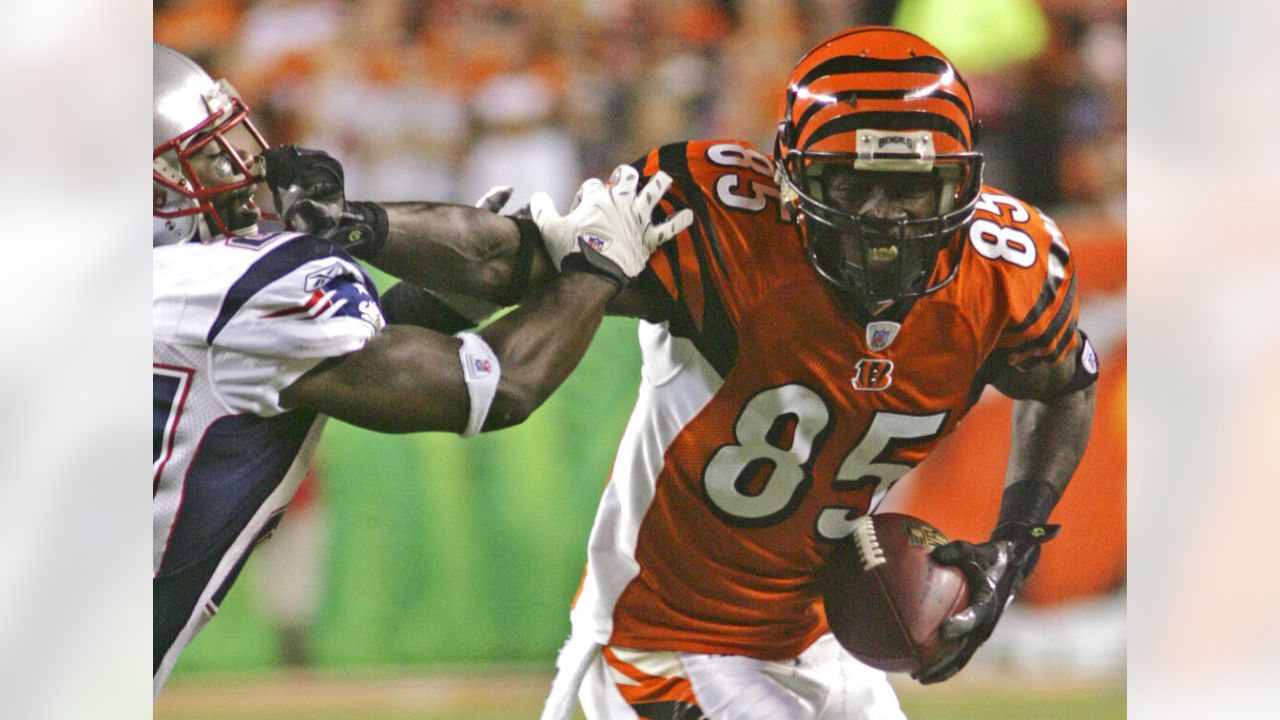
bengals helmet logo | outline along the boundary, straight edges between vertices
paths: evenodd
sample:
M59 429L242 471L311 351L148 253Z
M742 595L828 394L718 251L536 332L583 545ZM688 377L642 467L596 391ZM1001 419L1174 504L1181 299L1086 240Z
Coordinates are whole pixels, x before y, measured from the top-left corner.
M881 359L863 359L858 361L852 382L855 389L865 391L881 391L887 389L892 383L892 372L894 365L893 361Z

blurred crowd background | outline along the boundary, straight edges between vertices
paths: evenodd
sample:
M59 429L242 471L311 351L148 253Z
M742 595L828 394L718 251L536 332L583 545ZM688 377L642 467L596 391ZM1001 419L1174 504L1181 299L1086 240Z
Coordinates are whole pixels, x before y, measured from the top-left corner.
M918 32L950 55L975 91L989 183L1045 209L1064 230L1081 270L1082 324L1098 348L1104 371L1094 435L1079 474L1056 516L1067 529L1047 550L1025 598L979 658L990 667L1017 665L1037 672L1118 675L1124 672L1126 437L1126 2L1122 0L582 0L155 0L154 39L183 51L240 89L268 140L324 148L344 162L350 199L473 201L495 184L515 186L509 212L543 189L564 209L584 176L601 176L659 144L690 138L736 137L769 154L782 90L793 63L818 40L852 24L893 24ZM387 437L332 423L322 446L319 474L286 515L278 538L261 549L219 617L188 651L175 675L282 664L525 663L549 668L568 628L567 607L581 574L587 531L639 381L634 321L609 319L577 373L527 425L465 442L452 437ZM952 535L971 539L984 535L994 519L1008 438L1008 401L988 394L949 443L890 495L887 505L922 514Z
M188 53L220 77L228 77L251 103L260 128L277 144L294 143L324 148L342 159L355 197L470 201L495 184L514 184L518 201L532 190L546 189L558 200L571 198L583 175L605 176L619 162L630 161L657 144L684 138L733 137L770 151L783 83L796 60L817 41L850 24L898 24L921 33L948 52L974 88L989 161L988 181L1057 214L1095 213L1123 221L1125 182L1125 2L1119 0L721 0L313 0L155 0L155 40Z

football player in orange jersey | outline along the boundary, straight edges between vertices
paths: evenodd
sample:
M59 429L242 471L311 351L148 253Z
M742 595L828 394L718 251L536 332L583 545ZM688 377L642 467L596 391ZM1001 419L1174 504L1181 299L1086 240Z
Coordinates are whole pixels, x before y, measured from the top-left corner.
M945 680L960 670L986 639L1057 528L1046 521L1083 453L1092 419L1097 360L1077 321L1076 273L1068 246L1049 216L983 182L971 92L955 68L935 47L907 31L857 26L824 40L800 60L788 81L772 159L740 140L689 141L659 147L610 180L615 184L664 171L675 180L662 208L670 214L691 210L696 221L652 258L646 271L610 303L611 312L638 317L644 361L640 392L591 531L585 576L571 613L573 627L543 717L570 717L576 693L589 718L756 718L887 719L904 717L884 674L857 663L834 641L825 624L814 580L827 556L887 489L953 429L989 383L1014 399L1014 434L998 522L986 543L953 542L934 551L938 561L958 566L969 577L972 604L944 623L944 633L960 640L957 651L917 675L925 684ZM438 261L415 269L387 260L402 277L499 301L511 298L583 242L543 195L534 195L530 213L546 248L459 223L451 247L403 255ZM390 235L402 243L449 236L410 204L390 208Z

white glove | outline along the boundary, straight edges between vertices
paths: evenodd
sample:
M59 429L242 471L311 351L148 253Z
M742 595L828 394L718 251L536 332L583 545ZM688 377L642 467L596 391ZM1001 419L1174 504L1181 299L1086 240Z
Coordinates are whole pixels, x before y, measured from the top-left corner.
M608 187L593 177L582 184L567 215L561 217L547 193L535 193L530 200L530 212L553 262L558 270L567 256L581 251L592 267L610 275L620 284L638 275L644 268L651 254L663 243L689 227L694 219L692 211L684 208L657 226L653 224L652 212L673 181L665 172L658 171L637 195L638 172L630 165L620 165L612 173Z
M496 213L504 207L513 193L513 187L509 185L499 185L491 188L480 198L475 202L474 207Z

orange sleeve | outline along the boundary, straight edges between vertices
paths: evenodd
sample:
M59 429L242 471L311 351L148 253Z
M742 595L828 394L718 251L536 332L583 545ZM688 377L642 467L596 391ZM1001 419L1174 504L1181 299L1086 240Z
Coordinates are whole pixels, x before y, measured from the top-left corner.
M1003 263L1002 268L1007 277L1009 316L996 348L1006 355L1010 365L1026 368L1042 363L1055 362L1078 347L1080 341L1077 330L1078 302L1076 270L1069 247L1053 220L1036 209L1031 209L1029 218L1022 222L1005 224L1008 231L1030 240L1035 250L1035 262L1029 267L1020 267L1013 263Z

